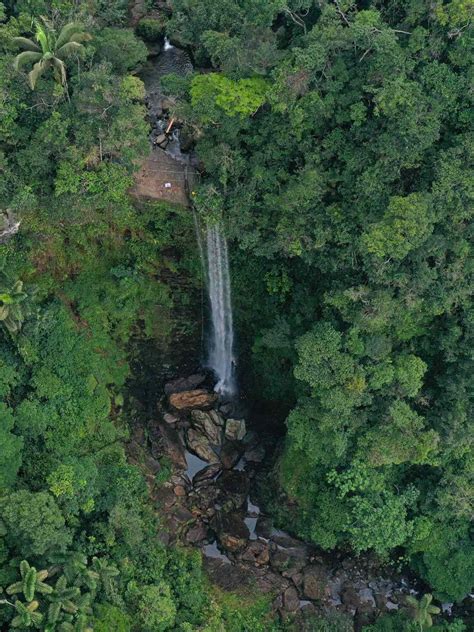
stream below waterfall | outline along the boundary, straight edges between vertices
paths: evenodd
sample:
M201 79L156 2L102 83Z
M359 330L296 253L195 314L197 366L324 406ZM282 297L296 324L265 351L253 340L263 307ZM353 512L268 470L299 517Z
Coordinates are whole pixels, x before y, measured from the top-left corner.
M132 441L142 443L150 453L152 461L165 454L172 464L172 473L167 483L152 483L150 494L164 515L167 529L160 535L167 544L178 542L201 549L210 580L224 589L238 591L244 588L272 596L274 608L284 616L306 617L334 610L353 615L356 630L379 614L403 607L405 595L423 593L424 587L368 555L357 558L338 553L328 554L286 532L274 528L259 501L256 482L261 472L272 465L276 439L256 435L244 418L237 399L234 369L234 342L228 249L222 229L218 224L206 229L204 236L195 216L198 245L207 279L211 319L207 363L215 378L204 372L176 379L166 385L158 406L158 417L149 423L146 438L144 432ZM147 90L147 102L152 129L151 142L161 137L169 121L159 81L162 76L172 72L182 74L192 71L189 55L168 44L160 55L152 60L143 74ZM181 148L180 132L177 127L160 149L181 164L194 165L196 159ZM452 604L443 604L445 611L450 613Z

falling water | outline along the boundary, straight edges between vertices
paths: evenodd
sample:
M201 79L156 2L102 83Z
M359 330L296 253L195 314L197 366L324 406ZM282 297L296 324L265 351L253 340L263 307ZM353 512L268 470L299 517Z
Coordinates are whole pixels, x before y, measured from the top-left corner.
M172 45L167 37L164 38L164 43L163 47L164 51L167 51L174 48L174 46Z
M208 364L214 371L218 379L215 389L219 393L229 395L233 394L236 388L234 373L233 342L233 323L227 242L218 224L207 228L206 240L207 252L208 287L211 311L212 329L210 338Z

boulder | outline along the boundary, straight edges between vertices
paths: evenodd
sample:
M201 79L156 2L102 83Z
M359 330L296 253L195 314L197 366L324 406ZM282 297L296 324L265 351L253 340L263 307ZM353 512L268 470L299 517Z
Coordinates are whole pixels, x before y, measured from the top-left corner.
M230 508L239 509L246 506L248 494L249 494L249 480L245 472L233 470L228 470L223 472L217 483L221 493L220 496L226 507Z
M219 412L215 410L211 410L210 412L209 410L209 415L211 418L214 424L222 428L224 427L225 423L225 421L223 417Z
M208 532L207 527L203 523L199 521L194 524L186 533L186 541L192 544L196 544L201 542L207 538Z
M271 556L271 566L286 576L290 577L303 569L308 561L306 550L303 548L290 548L286 549L277 547Z
M358 590L355 587L350 581L345 581L341 588L341 600L344 605L349 611L353 611L357 610L361 606L361 602Z
M245 437L246 431L246 425L245 420L241 419L229 419L226 421L225 434L226 438L233 441L241 441Z
M219 516L215 524L218 538L222 547L231 552L238 552L245 548L250 534L248 529L241 515L237 513L228 513Z
M258 445L247 449L244 454L244 457L246 461L255 463L259 463L263 461L266 453L265 449L262 445Z
M164 421L169 424L174 424L178 422L178 418L176 416L169 413L165 413L163 416Z
M187 445L190 451L194 453L203 460L209 463L219 463L219 458L212 448L207 438L199 432L192 428L189 428L186 434Z
M163 439L165 450L167 455L175 466L181 469L185 469L187 466L185 455L185 450L180 436L174 427L162 421L157 422Z
M168 396L172 394L188 391L195 389L205 381L205 375L201 374L194 374L186 378L178 378L167 383L164 388L164 392Z
M222 442L222 431L218 424L216 425L210 413L197 409L191 411L192 424L204 433L213 445L220 446Z
M305 568L303 574L303 593L306 598L313 600L322 600L327 596L328 576L328 572L324 566L316 566L312 565Z
M219 463L215 463L208 466L196 473L193 479L193 483L195 486L208 481L212 479L218 475L221 471L221 466Z
M243 561L252 562L259 566L268 564L269 560L269 548L267 543L256 541L251 541L245 550L242 554L241 558Z
M238 462L242 454L242 448L241 444L234 442L226 442L222 448L219 456L224 469L231 470Z
M178 410L204 409L209 408L216 402L218 396L203 389L198 389L194 390L191 390L170 394L169 399L170 406L171 406Z
M300 606L300 601L297 590L291 586L284 591L282 598L282 604L284 609L289 612L295 612Z

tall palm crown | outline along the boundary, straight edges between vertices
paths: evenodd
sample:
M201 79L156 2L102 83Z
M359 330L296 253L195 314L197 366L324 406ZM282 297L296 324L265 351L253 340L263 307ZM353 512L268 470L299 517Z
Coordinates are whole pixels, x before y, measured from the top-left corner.
M28 82L33 91L38 79L46 70L52 68L56 81L66 86L66 69L65 60L72 54L79 51L83 48L82 42L92 39L90 34L85 33L80 25L74 23L70 23L64 26L57 37L55 31L43 17L41 22L35 20L36 30L35 37L36 41L23 37L15 37L13 41L25 50L15 57L14 67L17 71L26 64L34 64L28 75Z

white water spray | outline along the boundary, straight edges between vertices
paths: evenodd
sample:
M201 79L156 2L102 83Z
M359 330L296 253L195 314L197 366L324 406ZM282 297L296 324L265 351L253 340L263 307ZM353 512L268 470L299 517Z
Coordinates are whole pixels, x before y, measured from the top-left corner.
M163 51L167 51L174 48L175 48L170 42L170 41L166 36L164 39Z
M212 329L210 338L208 364L215 373L219 381L214 389L221 394L232 395L236 389L234 370L233 346L234 340L228 253L227 242L218 224L207 228L206 238L207 256L208 288L211 309Z

